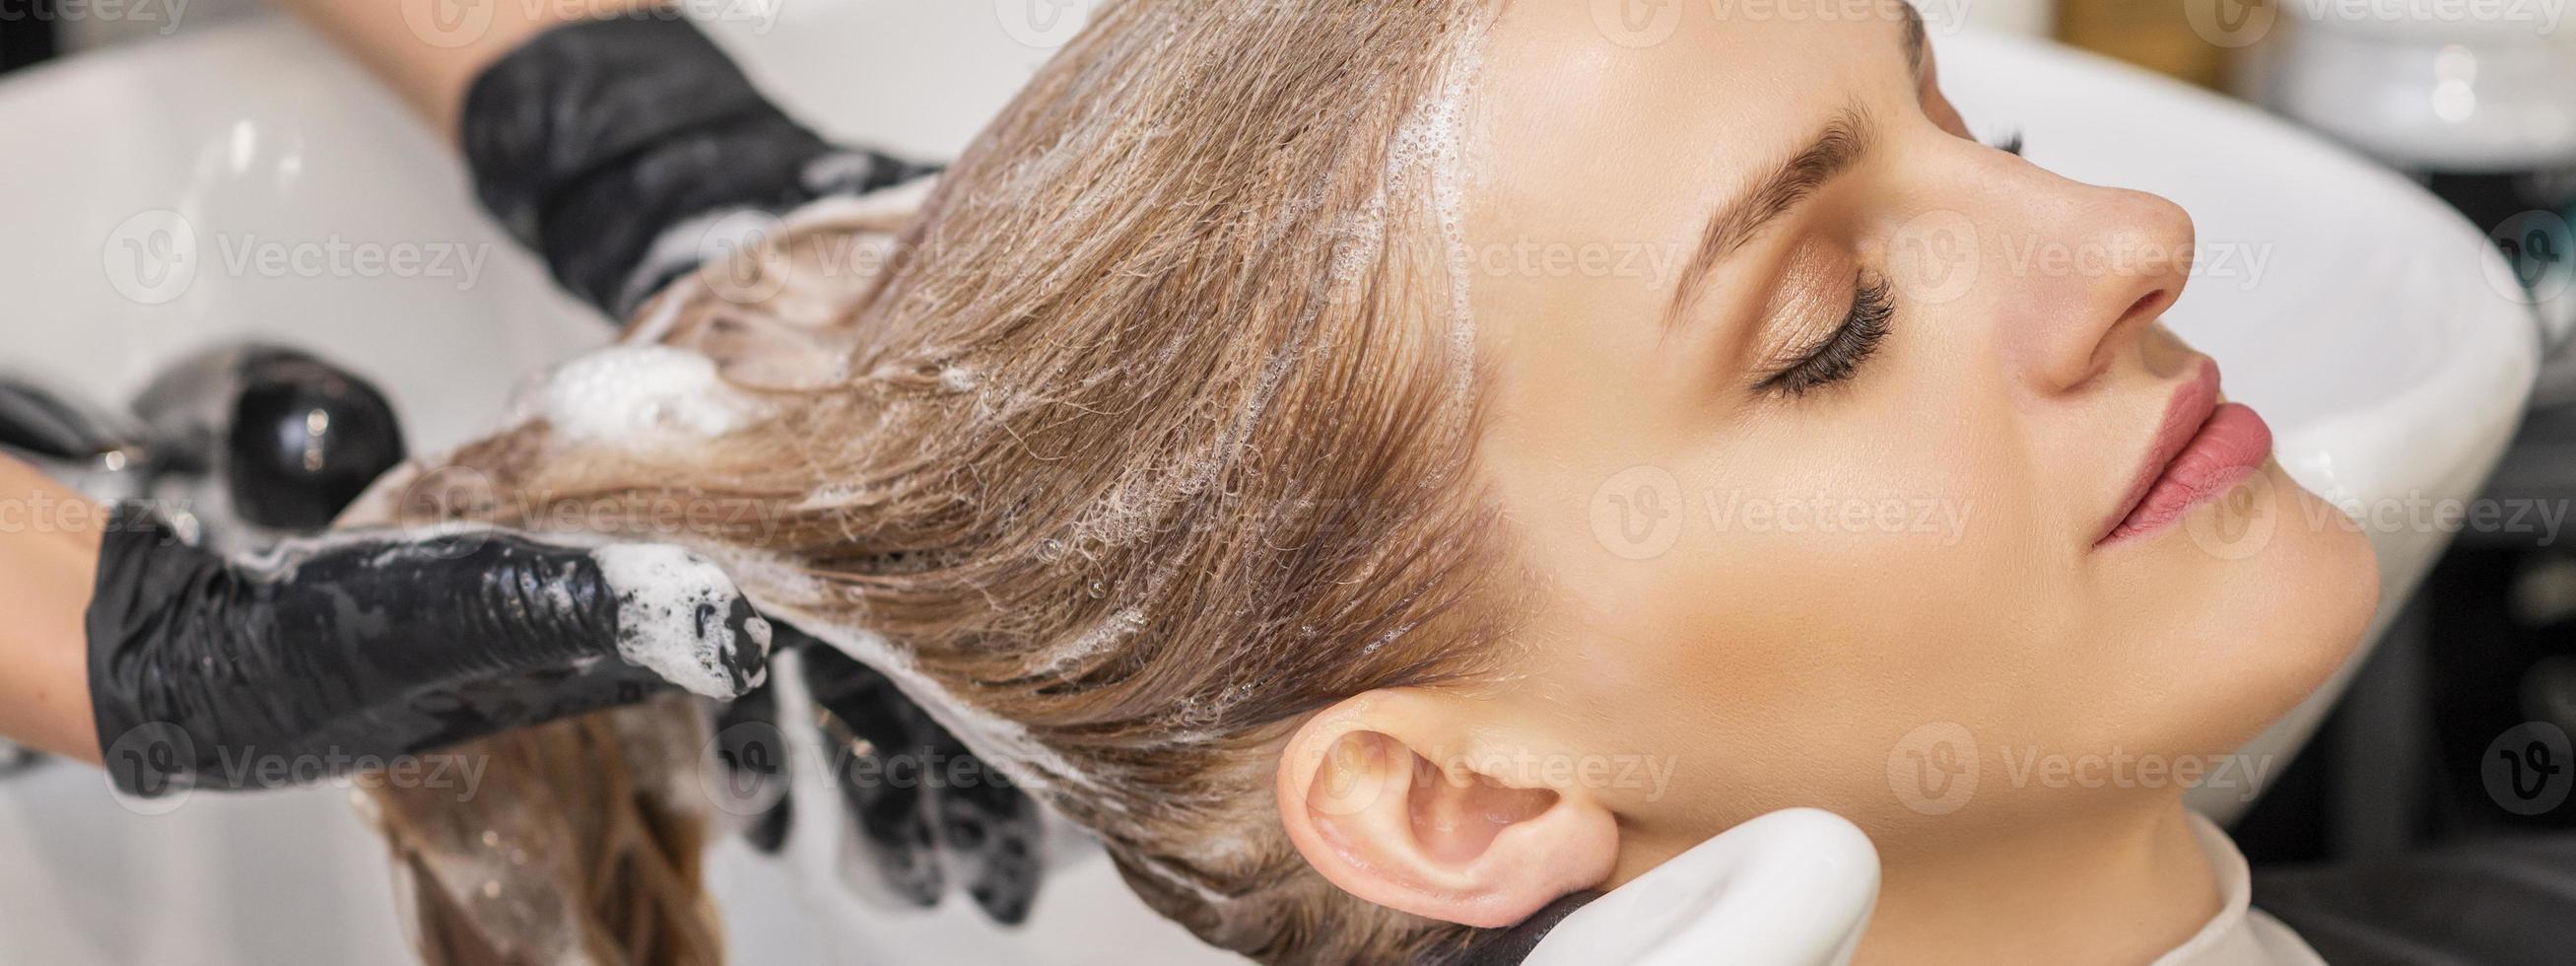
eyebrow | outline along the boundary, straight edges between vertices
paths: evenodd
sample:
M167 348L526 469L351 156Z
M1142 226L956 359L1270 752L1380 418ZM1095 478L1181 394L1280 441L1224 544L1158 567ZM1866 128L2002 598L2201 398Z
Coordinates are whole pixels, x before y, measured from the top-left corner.
M1874 130L1866 110L1855 100L1840 107L1811 140L1752 190L1718 209L1704 228L1699 245L1681 277L1666 318L1667 330L1678 324L1686 309L1702 295L1714 264L1754 237L1761 229L1789 212L1836 176L1852 168L1868 151ZM1904 11L1902 40L1912 76L1920 77L1928 40L1922 19L1909 2L1900 4Z
M1785 215L1838 175L1854 166L1867 152L1872 131L1867 114L1856 103L1840 109L1804 148L1780 165L1754 189L1718 209L1704 228L1698 248L1682 276L1667 318L1668 327L1677 323L1685 309L1700 296L1716 263L1755 236L1764 227Z

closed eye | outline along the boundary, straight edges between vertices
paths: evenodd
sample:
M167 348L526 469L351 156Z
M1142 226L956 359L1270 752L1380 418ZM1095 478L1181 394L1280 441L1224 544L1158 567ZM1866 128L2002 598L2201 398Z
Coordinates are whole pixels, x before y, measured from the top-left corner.
M1858 283L1853 302L1842 324L1811 347L1797 354L1795 360L1762 378L1754 387L1756 392L1795 397L1849 379L1877 349L1887 333L1894 312L1887 282L1867 275Z

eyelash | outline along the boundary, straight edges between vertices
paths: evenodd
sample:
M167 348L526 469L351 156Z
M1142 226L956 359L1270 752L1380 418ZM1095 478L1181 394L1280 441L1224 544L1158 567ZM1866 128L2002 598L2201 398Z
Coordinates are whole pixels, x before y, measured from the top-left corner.
M1756 387L1757 391L1778 393L1794 397L1846 380L1875 352L1887 333L1894 309L1885 280L1865 276L1856 288L1853 303L1842 325L1793 363L1763 379ZM1987 144L1994 149L2020 157L2025 139L2017 130Z
M1856 288L1852 304L1842 325L1794 362L1760 381L1756 390L1794 397L1846 380L1875 352L1887 333L1894 309L1886 281L1866 275Z

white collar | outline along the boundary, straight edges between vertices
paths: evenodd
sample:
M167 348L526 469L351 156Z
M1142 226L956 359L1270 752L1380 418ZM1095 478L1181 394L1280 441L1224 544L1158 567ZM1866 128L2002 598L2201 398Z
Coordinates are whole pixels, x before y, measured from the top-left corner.
M1534 950L1523 966L1568 966L1608 962L1654 966L1716 962L1824 966L1847 964L1865 928L1881 881L1876 849L1855 825L1826 811L1802 808L1766 814L1729 830L1568 915ZM2154 966L2324 966L2322 959L2284 924L2250 905L2250 875L2246 861L2227 834L2206 818L2191 812L2188 821L2219 882L2223 907L2193 938L2156 960Z
M2287 926L2250 905L2251 887L2249 865L2230 837L2213 822L2196 812L2186 812L2193 831L2219 883L2223 907L2194 937L2156 960L2152 966L2324 966L2324 961Z

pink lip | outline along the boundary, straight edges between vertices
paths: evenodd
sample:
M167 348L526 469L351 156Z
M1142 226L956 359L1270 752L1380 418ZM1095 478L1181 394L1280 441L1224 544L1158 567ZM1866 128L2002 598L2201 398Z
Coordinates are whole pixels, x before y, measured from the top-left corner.
M2272 451L2271 431L2259 415L2243 404L2219 402L2219 373L2215 362L2203 357L2193 378L2177 388L2118 515L2095 545L2103 546L2156 532L2180 520L2189 509L2230 489L2259 470Z

